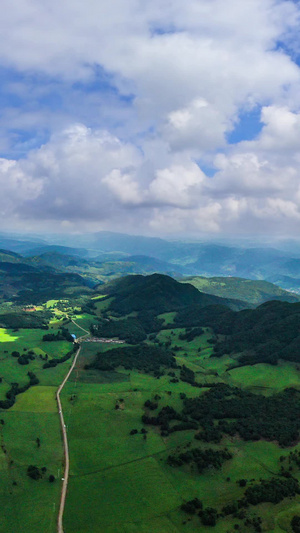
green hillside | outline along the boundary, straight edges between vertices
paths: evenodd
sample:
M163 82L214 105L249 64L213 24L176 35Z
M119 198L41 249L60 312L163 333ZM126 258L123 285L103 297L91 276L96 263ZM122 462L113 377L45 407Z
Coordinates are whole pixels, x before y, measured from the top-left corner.
M211 326L216 336L214 340L214 350L215 356L220 357L226 354L237 354L235 366L247 364L268 363L276 365L280 359L300 363L300 302L292 304L287 302L269 301L254 309L247 309L236 312L220 306L200 308L196 306L180 310L175 317L176 324L194 327Z
M153 274L149 276L144 276L138 275L125 277L103 287L102 291L114 298L113 302L110 304L110 308L121 314L128 314L132 312L149 310L157 315L163 313L171 311L175 311L180 308L192 305L197 305L201 307L212 305L226 305L233 309L241 309L247 307L247 304L238 300L228 299L224 299L219 297L201 293L192 285L180 283L168 276L160 274Z
M199 290L203 292L224 298L237 298L255 305L259 305L269 300L278 300L287 301L292 303L300 301L300 296L284 290L272 283L262 280L252 280L235 277L216 277L208 278L200 276L193 277L188 277L180 281L183 283L188 283L194 286Z
M0 300L12 300L21 304L38 304L54 298L61 298L75 294L86 294L90 292L89 283L78 274L58 271L44 263L40 264L25 260L22 256L3 252L0 258Z

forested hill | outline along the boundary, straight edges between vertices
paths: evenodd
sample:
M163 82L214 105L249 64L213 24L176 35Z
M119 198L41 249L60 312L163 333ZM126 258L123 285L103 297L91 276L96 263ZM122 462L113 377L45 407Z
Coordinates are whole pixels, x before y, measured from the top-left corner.
M199 306L200 308L213 305L224 305L235 310L244 309L249 306L244 302L232 299L225 299L199 292L196 288L188 284L182 284L168 276L160 274L154 274L149 276L136 275L132 276L127 276L110 284L106 285L103 289L104 292L114 298L110 306L112 310L116 311L122 315L128 314L134 311L153 311L156 315L170 311L175 311L181 308L194 305Z
M209 278L201 276L192 276L179 281L185 283L189 283L196 287L197 289L206 293L222 297L223 298L236 298L254 305L259 305L270 300L279 300L294 303L300 301L300 296L285 290L272 283L262 280L252 280L236 277L213 277Z
M279 359L300 362L300 303L293 303L274 301L269 301L254 309L249 309L236 312L219 306L202 309L198 307L182 309L178 312L175 320L178 325L193 326L211 326L216 336L216 343L214 349L215 355L220 357L225 354L238 354L238 362L244 364L266 363L277 364Z
M18 254L8 251L0 250L0 301L8 299L19 304L37 304L42 303L49 299L69 297L73 294L89 294L90 291L88 282L81 276L76 273L65 272L56 270L50 266L40 263L35 263L25 258Z

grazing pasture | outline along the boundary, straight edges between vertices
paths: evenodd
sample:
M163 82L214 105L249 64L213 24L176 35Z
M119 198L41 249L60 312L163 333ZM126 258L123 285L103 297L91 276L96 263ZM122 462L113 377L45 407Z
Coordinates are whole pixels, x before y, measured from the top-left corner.
M143 356L165 348L174 355L167 364L158 364L156 368L133 359L131 365L124 367L122 357L128 344L121 344L81 341L81 351L75 368L61 394L70 454L70 474L64 518L65 533L165 533L202 532L231 533L238 530L244 533L259 532L257 518L262 531L292 533L290 523L295 513L300 515L300 495L282 499L275 504L263 499L261 503L247 507L243 503L247 489L272 479L287 481L292 479L300 481L300 464L287 462L291 450L300 450L297 438L291 440L289 447L280 447L277 442L264 440L259 436L241 438L239 433L222 430L219 438L214 438L220 419L212 413L211 419L201 418L201 427L195 423L185 409L190 399L201 397L195 404L200 408L207 392L216 392L215 409L223 399L221 383L228 385L228 395L240 402L244 392L270 397L288 388L299 389L299 367L296 363L279 360L277 366L263 363L238 367L238 352L215 357L214 344L225 340L225 334L216 335L211 327L176 327L176 312L169 312L159 316L161 323L152 314L140 314L127 303L122 316L110 308L113 298L106 299L96 296L91 302L52 300L46 303L53 314L49 321L49 329L0 329L0 399L4 401L13 381L24 387L29 381L28 371L36 376L38 383L16 397L11 409L2 409L0 415L0 506L7 511L0 516L0 532L27 533L55 533L62 478L63 450L55 393L72 363L72 356L64 362L59 361L71 351L72 343L62 340L42 340L45 334L57 335L63 326L79 337L100 317L103 322L133 317L145 327L145 345L130 344L131 353ZM217 456L226 450L227 458L220 465L205 463L201 471L194 460L173 462L168 457L194 457L190 449ZM214 507L217 519L214 528L204 523L198 515L185 512L180 506L196 499L201 500L204 511ZM115 347L118 355L117 363L98 370L92 363L113 357ZM30 465L36 466L42 474L39 480L28 477L27 470ZM228 512L228 507L241 501L239 510ZM25 355L32 350L33 358L22 364ZM45 364L54 358L57 366L45 368ZM246 412L248 399L243 397ZM261 403L261 396L256 396L255 401ZM56 479L49 483L50 475Z
M195 398L204 391L183 381L173 382L167 371L159 378L133 370L125 370L121 367L110 373L100 372L84 369L85 364L89 364L97 352L112 348L98 343L84 343L75 369L62 395L70 445L71 472L68 496L65 513L65 526L67 531L86 532L149 532L164 531L168 533L200 530L206 532L213 530L201 524L199 517L186 515L180 508L181 504L197 496L205 506L219 509L243 497L245 489L239 485L239 480L247 478L247 484L260 479L269 479L271 475L278 475L281 455L285 453L276 443L263 441L246 442L236 437L225 437L220 444L209 444L214 450L226 446L233 455L232 459L225 462L220 470L208 470L200 475L193 469L170 467L167 463L168 454L175 452L179 453L197 445L206 449L208 445L194 440L195 432L190 430L171 433L166 437L162 437L158 428L141 424L141 416L145 411L144 405L146 400L158 398L158 407L152 414L169 405L179 412L183 405L182 394ZM212 338L212 330L206 330L204 334L189 343L179 338L184 330L178 328L173 330L162 330L157 336L158 341L164 343L171 340L171 346L179 346L176 357L178 363L187 365L194 370L197 382L204 384L213 381L223 381L235 385L239 378L243 387L261 392L266 383L272 384L272 391L277 392L294 381L297 385L297 368L292 364L283 362L280 376L268 365L258 365L264 368L249 367L248 381L244 367L227 371L234 362L231 357L209 358L213 348L208 341ZM287 523L291 506L300 505L300 499L297 495L294 501L285 500L275 506L270 503L264 503L246 512L249 520L260 515L265 531L276 531L280 523ZM214 529L218 533L233 531L234 524L238 524L242 531L253 531L243 525L243 520L229 515L220 519ZM135 434L129 435L132 429L137 430ZM175 369L175 377L180 373Z
M28 384L28 371L33 372L40 382L16 397L14 405L8 410L1 410L0 417L3 422L0 426L0 506L3 511L0 518L0 531L18 533L53 533L57 531L57 512L60 497L63 453L60 428L55 395L57 389L71 363L69 360L53 368L43 369L47 353L49 361L53 357L62 357L71 350L72 344L66 341L48 342L42 341L46 330L32 329L21 329L17 331L0 329L0 387L0 399L4 399L13 382L17 382L21 386ZM27 470L30 465L35 465L40 469L45 469L40 480L31 479L27 474ZM13 357L12 352L18 352L21 356L33 351L33 359L24 365L19 364L18 357ZM55 476L54 482L49 482L49 475Z

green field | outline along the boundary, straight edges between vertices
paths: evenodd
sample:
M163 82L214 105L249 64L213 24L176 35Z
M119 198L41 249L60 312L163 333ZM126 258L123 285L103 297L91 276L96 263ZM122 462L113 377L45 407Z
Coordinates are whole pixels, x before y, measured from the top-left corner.
M168 453L184 451L188 445L195 445L192 431L175 432L164 439L154 426L147 426L147 438L143 439L141 418L144 401L160 394L159 407L170 405L177 409L183 404L179 394L183 392L190 397L197 396L202 392L185 382L171 383L168 374L158 380L151 376L133 371L119 370L110 374L105 382L105 372L83 370L84 365L93 359L94 354L101 349L101 345L84 343L76 368L63 393L63 402L70 446L71 472L64 522L66 531L79 533L134 532L177 532L212 531L211 527L204 527L196 516L190 517L180 510L180 504L197 496L207 506L219 508L243 496L243 489L236 483L240 479L267 479L279 470L279 457L286 452L270 441L245 442L237 438L229 438L222 441L222 446L227 446L234 457L219 470L207 471L200 475L185 468L171 468L166 461ZM209 358L213 348L207 341L212 336L209 330L189 343L178 338L182 330L162 330L158 337L160 341L168 341L170 336L173 344L181 346L176 358L196 371L198 383L210 380L213 371L215 379L225 380L229 383L264 392L263 388L267 386L275 392L294 383L299 385L296 366L285 362L278 368L262 365L226 371L233 360L226 356L221 359ZM263 531L290 531L290 516L300 504L300 496L291 501L285 500L276 506L264 503L250 509L248 516L261 516ZM230 516L219 521L213 530L219 533L234 532L234 525L238 524L241 531L253 531L243 525L243 521ZM135 436L128 435L133 428L139 430ZM115 406L121 400L122 409L115 410ZM218 450L219 445L208 444ZM197 443L204 448L208 445ZM300 479L300 473L295 475Z
M38 385L17 396L15 404L8 410L1 410L1 419L5 422L0 427L0 467L1 471L0 492L0 504L3 511L0 518L0 531L18 533L54 533L57 529L57 514L60 496L61 486L63 452L60 427L55 396L56 391L71 363L71 359L53 368L43 369L44 360L39 357L48 353L49 359L65 355L70 349L70 343L64 341L46 342L42 340L45 330L21 329L16 332L0 329L0 351L1 369L0 398L3 400L13 381L25 386L28 381L27 371L33 371L40 381ZM11 356L11 352L27 353L24 349L35 351L35 359L24 366L19 364L17 358ZM43 478L37 481L28 477L27 470L29 464L47 468ZM50 474L56 478L52 484L48 479ZM37 439L41 441L37 446Z
M234 369L229 371L230 380L234 385L239 387L248 388L254 392L259 391L268 394L276 392L288 387L292 387L299 388L299 371L297 364L289 363L281 361L276 367L265 364L258 364L251 367L248 366Z
M237 530L246 533L255 531L242 518L231 515L220 517L214 528L202 525L198 516L185 514L180 508L183 503L197 497L205 507L215 507L219 513L224 506L242 498L245 490L238 482L246 477L248 485L278 475L281 455L287 455L292 448L282 449L275 442L257 441L244 441L237 435L224 437L220 444L195 440L195 430L187 429L162 435L159 426L143 424L144 402L157 399L159 407L153 411L154 417L163 407L170 406L180 413L183 407L183 395L192 398L204 394L213 383L223 383L259 394L269 396L290 387L299 388L299 365L282 361L276 366L261 364L237 367L236 356L213 357L213 332L209 327L189 342L181 338L187 329L174 327L175 312L161 315L164 320L163 329L145 341L172 348L179 368L166 369L157 376L121 367L108 370L86 369L94 360L96 354L110 350L118 345L82 341L82 349L75 368L61 395L70 451L70 476L64 518L64 533L165 533L200 532L232 533ZM46 304L55 310L55 316L49 324L49 330L36 329L0 330L0 354L1 366L0 399L4 399L13 381L25 386L28 381L27 371L34 372L40 383L19 395L10 410L1 410L0 439L0 504L5 511L0 516L0 532L26 533L55 532L61 485L63 451L55 393L71 365L72 358L52 368L43 368L46 353L49 360L62 357L70 351L72 344L66 341L46 342L42 340L44 333L55 333L64 325L79 337L86 335L79 327L89 330L96 317L85 312L73 315L75 323L66 321L69 314L56 308L64 303L53 299ZM248 520L259 515L262 519L262 531L292 533L290 522L294 514L300 514L300 495L277 504L265 503L246 509ZM191 448L219 450L228 447L232 457L219 469L209 468L200 473L189 465L173 467L167 463L168 455L184 453ZM27 469L31 464L48 469L43 478L37 481L28 478ZM14 351L24 354L33 349L35 359L23 366L10 354ZM181 379L181 369L183 365L192 370L199 388ZM97 315L107 311L110 300L94 299ZM300 480L300 469L294 469L293 476ZM55 475L55 483L49 483L49 475ZM131 430L137 430L136 434L130 435Z
M232 276L228 277L212 277L192 276L181 281L184 283L189 283L196 287L198 290L210 294L227 298L232 298L248 302L250 304L259 305L266 301L280 299L293 302L299 300L299 296L294 293L286 291L274 284L263 280L251 280Z
M1 414L5 423L1 432L2 449L0 466L1 470L0 497L0 505L5 512L1 512L0 525L0 532L12 531L18 533L38 533L42 531L54 533L56 529L56 520L60 494L60 483L62 463L62 449L59 424L54 397L55 387L37 387L23 394L12 409ZM36 464L39 468L46 467L47 471L44 478L38 481L30 479L27 475L27 467L32 464ZM53 483L49 483L48 478L51 473L57 480ZM38 437L41 443L38 449L36 441ZM6 453L2 450L4 445Z

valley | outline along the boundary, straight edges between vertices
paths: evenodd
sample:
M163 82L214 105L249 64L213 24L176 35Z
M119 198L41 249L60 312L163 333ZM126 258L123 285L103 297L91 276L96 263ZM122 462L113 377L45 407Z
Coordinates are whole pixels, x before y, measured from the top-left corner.
M164 275L155 274L151 276L130 276L99 287L90 294L75 295L71 298L53 299L28 308L3 302L0 309L1 337L1 458L2 478L0 498L2 507L20 510L17 515L8 512L1 518L0 531L38 532L44 522L44 531L56 531L64 473L64 455L56 393L74 363L73 369L60 392L69 451L69 475L62 520L64 533L172 532L214 531L218 532L287 531L292 533L291 520L300 513L300 467L298 463L300 406L299 387L300 353L298 342L300 319L299 303L268 302L255 309L248 309L238 300L201 293L194 287L180 283ZM283 345L275 336L286 331ZM77 337L82 350L75 345L73 336Z

